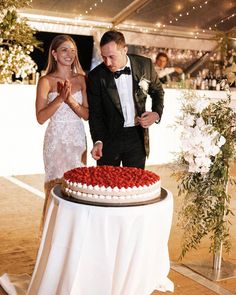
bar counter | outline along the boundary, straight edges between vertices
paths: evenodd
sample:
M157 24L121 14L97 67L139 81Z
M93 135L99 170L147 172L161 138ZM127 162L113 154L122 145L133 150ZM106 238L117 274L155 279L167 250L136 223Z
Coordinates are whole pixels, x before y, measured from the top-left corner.
M1 102L0 115L1 142L0 165L0 176L12 175L44 173L43 162L43 142L44 134L47 124L39 125L36 120L35 111L35 107L36 85L9 84L0 84L0 98ZM179 151L179 138L178 131L173 128L175 122L180 110L180 98L184 89L165 89L165 99L163 116L160 124L154 124L149 128L150 134L150 155L147 161L147 165L167 164L173 161L175 157L173 153ZM226 91L210 91L196 90L198 95L208 97L214 100L226 98ZM90 138L88 123L86 121L85 126L88 144L88 151L90 151L92 146L91 136ZM231 91L232 107L236 106L236 91ZM91 157L88 152L88 166L95 165L95 161ZM148 99L147 104L147 109L150 109L150 102Z

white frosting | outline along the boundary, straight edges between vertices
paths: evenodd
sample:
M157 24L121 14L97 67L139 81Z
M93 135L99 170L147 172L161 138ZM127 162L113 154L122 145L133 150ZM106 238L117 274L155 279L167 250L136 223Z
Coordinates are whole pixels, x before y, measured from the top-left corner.
M66 194L75 198L85 201L89 199L95 199L99 202L106 203L128 203L145 201L150 200L156 197L160 196L161 188L161 182L159 181L153 184L136 187L137 186L125 188L123 186L120 190L118 187L110 188L112 187L103 187L105 186L100 187L97 185L94 186L85 184L78 183L74 183L67 181L64 182L66 183L65 190Z

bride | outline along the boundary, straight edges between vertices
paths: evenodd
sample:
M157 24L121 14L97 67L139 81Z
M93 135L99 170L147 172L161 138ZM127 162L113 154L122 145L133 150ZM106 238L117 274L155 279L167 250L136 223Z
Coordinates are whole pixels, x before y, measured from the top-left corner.
M37 85L36 106L36 113L37 121L41 124L45 123L49 118L49 123L45 133L43 154L44 158L45 174L45 193L46 195L43 212L42 223L43 224L48 205L50 191L53 186L60 181L65 171L85 164L86 160L86 140L84 126L81 119L88 120L88 105L86 91L85 74L79 62L76 44L70 36L66 35L58 35L53 39L49 49L48 60L48 64L46 70L46 75L41 77Z

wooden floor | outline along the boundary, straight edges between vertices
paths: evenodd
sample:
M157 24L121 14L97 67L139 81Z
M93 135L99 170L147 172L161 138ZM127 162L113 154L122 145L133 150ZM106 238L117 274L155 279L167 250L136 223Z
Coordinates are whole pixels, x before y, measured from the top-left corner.
M40 219L44 200L29 189L33 188L43 192L43 175L26 175L24 176L14 176L8 179L0 176L0 275L6 272L12 274L20 274L25 273L32 274L39 244L39 240L38 236ZM212 257L208 252L209 241L206 239L203 241L199 250L190 252L182 262L178 261L181 247L181 231L177 226L177 216L181 202L181 198L177 197L177 184L174 178L170 177L172 171L170 166L153 166L147 168L156 172L161 176L162 182L162 186L169 189L174 194L174 213L171 233L169 243L169 249L172 265L169 277L175 284L175 295L205 295L220 294L225 295L236 294L236 278L229 279L219 282L213 282L203 278L185 267L186 264L195 264L207 260L211 261ZM224 255L224 259L236 265L236 192L236 187L231 187L230 192L232 196L231 207L235 215L232 219L231 233L232 239L232 249L230 255ZM13 181L18 180L23 184L30 186L21 187ZM236 175L236 166L232 168L232 176ZM165 294L161 292L154 292L152 295ZM0 295L5 293L0 290Z

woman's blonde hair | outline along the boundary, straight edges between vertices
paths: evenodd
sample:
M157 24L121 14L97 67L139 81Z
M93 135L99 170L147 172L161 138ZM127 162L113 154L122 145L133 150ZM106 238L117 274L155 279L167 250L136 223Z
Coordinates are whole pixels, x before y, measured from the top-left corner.
M75 41L68 35L57 35L52 41L49 49L48 56L48 61L46 69L46 74L49 74L55 72L57 67L57 63L53 55L52 56L52 51L56 51L61 44L67 41L68 41L72 42L75 47L76 50L74 62L72 63L71 68L73 73L78 74L85 75L85 73L82 68L79 61L78 54L78 50Z

